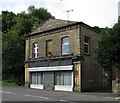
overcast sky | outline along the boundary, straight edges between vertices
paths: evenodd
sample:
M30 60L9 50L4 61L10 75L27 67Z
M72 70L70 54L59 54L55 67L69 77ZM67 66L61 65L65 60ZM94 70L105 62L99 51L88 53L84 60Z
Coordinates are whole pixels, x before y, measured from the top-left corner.
M91 26L108 27L113 27L113 25L117 22L118 18L118 3L120 0L0 0L0 11L4 10L13 11L15 13L20 13L22 11L26 11L27 13L27 8L31 5L35 5L36 8L38 8L42 7L48 10L56 19L60 19L67 20L67 13L64 11L69 10L73 10L73 12L70 12L69 15L69 20L74 21L81 21Z

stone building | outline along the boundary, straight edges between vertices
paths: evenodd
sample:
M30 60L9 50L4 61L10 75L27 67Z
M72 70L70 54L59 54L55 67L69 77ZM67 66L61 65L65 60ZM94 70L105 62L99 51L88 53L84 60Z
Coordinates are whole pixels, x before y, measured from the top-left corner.
M114 77L112 81L112 92L116 94L120 95L120 68L116 67L113 67L114 71L113 75L114 73Z
M93 91L101 89L103 86L103 72L100 66L95 62L94 57L95 56L94 49L96 48L97 42L99 38L99 31L82 22L69 21L54 19L50 19L38 27L38 29L37 29L26 36L25 67L25 85L28 86L29 84L30 88L32 88L50 90L72 91Z

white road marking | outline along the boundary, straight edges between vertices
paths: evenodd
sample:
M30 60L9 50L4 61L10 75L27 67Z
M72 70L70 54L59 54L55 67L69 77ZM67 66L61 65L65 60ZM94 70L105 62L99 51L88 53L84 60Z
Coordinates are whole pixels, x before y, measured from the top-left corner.
M38 98L48 99L50 98L38 96L33 95L23 94L26 96ZM10 94L17 94L14 92L10 92L4 91L0 91L0 92Z
M64 100L59 100L62 101L66 101Z
M0 91L1 92L9 94L17 94L14 92L10 92L4 91Z
M41 98L46 99L50 99L46 97L34 96L34 95L31 97Z
M75 103L75 102L64 100L59 100L62 102L74 103Z
M44 97L43 97L32 95L25 94L23 95L28 96L38 98L48 99L50 98Z
M11 92L2 91L0 92L11 94Z
M26 94L25 94L25 96L31 96Z
M120 99L120 97L115 97L115 99Z
M104 97L110 99L108 98L113 99L115 98L112 97Z

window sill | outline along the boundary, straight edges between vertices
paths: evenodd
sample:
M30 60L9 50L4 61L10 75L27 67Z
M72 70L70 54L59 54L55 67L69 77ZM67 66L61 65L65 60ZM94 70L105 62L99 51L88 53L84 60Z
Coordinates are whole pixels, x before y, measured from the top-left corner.
M72 86L60 85L54 85L54 90L63 91L68 91L72 92L73 91L73 87Z
M43 89L43 84L30 84L30 88L37 89Z
M63 56L69 56L69 54L60 54Z
M33 57L33 59L38 59L38 56L37 58Z

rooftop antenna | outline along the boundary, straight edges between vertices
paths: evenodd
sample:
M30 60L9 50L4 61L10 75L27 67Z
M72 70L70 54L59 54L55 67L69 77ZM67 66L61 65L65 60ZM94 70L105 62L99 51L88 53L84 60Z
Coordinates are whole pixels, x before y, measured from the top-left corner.
M67 17L68 23L69 25L69 12L73 12L73 10L67 10L63 12L67 12Z

